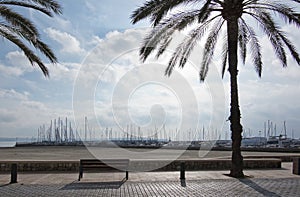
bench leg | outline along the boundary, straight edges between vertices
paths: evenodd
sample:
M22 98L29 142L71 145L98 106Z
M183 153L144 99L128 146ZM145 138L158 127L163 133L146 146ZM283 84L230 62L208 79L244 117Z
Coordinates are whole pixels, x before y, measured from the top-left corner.
M126 171L126 180L128 180L128 171Z
M80 166L79 171L79 176L78 181L80 181L80 180L83 176L83 170Z
M17 164L15 163L14 162L11 166L11 180L10 184L15 183L17 183Z
M293 174L298 175L300 175L300 157L297 157L293 158Z
M180 178L181 180L185 179L185 163L181 163L180 168Z

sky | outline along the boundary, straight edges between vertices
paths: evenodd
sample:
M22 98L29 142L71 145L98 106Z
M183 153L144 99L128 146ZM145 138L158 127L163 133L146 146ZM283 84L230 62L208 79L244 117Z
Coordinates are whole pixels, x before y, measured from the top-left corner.
M88 120L89 127L97 136L107 128L126 130L129 126L151 132L167 128L168 131L182 130L180 136L186 139L191 131L196 131L204 128L216 136L223 139L230 137L228 117L229 117L229 73L227 72L222 80L218 54L214 58L207 79L204 83L200 83L198 75L203 43L199 43L184 69L176 69L170 77L163 76L169 56L176 50L176 43L185 37L185 32L178 33L174 42L163 56L158 60L151 56L146 62L142 63L139 58L138 51L143 39L150 29L147 20L134 25L130 21L130 14L145 1L138 0L128 0L124 1L114 0L75 0L64 0L60 2L63 7L63 15L51 18L29 10L21 10L23 14L31 19L39 29L42 38L53 50L58 57L59 63L54 65L47 63L50 73L50 78L45 78L39 68L31 66L20 50L10 43L1 38L0 64L0 137L36 137L38 129L42 124L48 129L51 120L68 117L74 127L79 133L83 130L85 116ZM264 67L262 77L258 77L250 61L246 61L246 65L239 64L239 89L242 124L244 128L244 137L264 135L264 123L269 121L273 126L273 134L278 134L283 134L283 122L286 122L287 133L289 137L300 138L300 67L288 56L288 68L283 68L275 56L267 37L258 34L262 47ZM299 31L293 26L282 24L281 28L286 31L293 44L300 50Z

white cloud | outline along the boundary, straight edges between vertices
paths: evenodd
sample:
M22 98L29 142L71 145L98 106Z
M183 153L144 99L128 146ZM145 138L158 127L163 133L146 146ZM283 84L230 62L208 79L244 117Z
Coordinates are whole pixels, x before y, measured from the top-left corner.
M6 55L7 65L0 64L0 73L1 73L7 76L19 77L25 74L25 73L29 73L34 71L38 71L40 74L40 69L36 65L32 66L29 62L27 58L25 56L23 52L17 51L13 51L11 52L10 52ZM49 64L45 64L49 71L50 77L52 79L57 80L55 81L61 80L65 80L74 81L74 80L81 65L80 63L64 62L66 63Z
M40 102L32 99L30 94L27 92L19 92L13 89L0 89L0 135L5 137L10 136L27 137L36 135L36 130L41 124L45 123L49 124L51 118L56 118L59 116L70 116L72 114L70 110L59 107L61 106L56 107L52 104Z
M64 62L66 63L50 64L48 66L49 71L50 75L50 79L52 80L59 81L67 81L72 82L74 81L81 66L81 64L79 63Z
M23 52L17 51L12 51L8 53L7 53L5 57L7 61L7 65L0 64L0 73L10 76L18 77L23 75L25 73L31 72L35 69L30 63L26 57Z
M0 99L17 100L27 100L29 95L29 93L27 92L22 93L15 91L17 90L12 89L8 90L9 89L0 89Z
M213 107L209 88L202 88L206 85L199 83L197 67L189 63L185 69L176 69L170 78L164 76L167 63L171 53L175 50L175 46L165 55L158 60L151 57L144 64L140 62L138 54L141 42L148 29L130 29L123 32L116 31L110 32L102 39L98 39L99 44L89 54L83 62L75 83L75 94L74 99L75 109L82 110L80 117L84 114L91 114L96 113L95 117L100 119L102 125L115 126L116 122L124 126L133 122L143 125L149 122L151 112L157 116L152 116L152 126L166 122L167 126L174 128L179 127L183 121L185 129L190 128L196 128L200 117L208 117L208 119L201 119L201 122L209 123ZM212 76L210 88L217 87L217 83L222 80L214 81L214 76ZM157 85L162 88L147 89L148 85ZM212 120L217 121L222 125L223 118ZM216 109L218 112L224 110L224 104L221 109ZM139 92L135 92L137 87ZM130 95L135 97L130 99ZM161 120L165 116L166 120ZM199 57L198 53L195 57Z
M6 57L10 64L23 69L23 70L32 71L32 66L23 52L17 51L11 51L13 52L9 52L6 56Z
M64 32L51 28L47 28L45 31L51 39L55 40L56 41L60 44L62 45L62 47L61 52L70 54L74 54L74 55L78 54L82 55L82 53L85 53L84 48L83 50L80 46L80 42L75 37L68 33Z
M23 73L22 69L17 67L3 66L5 65L0 64L0 73L5 74L3 75L14 76L21 76Z
M83 123L83 116L88 116L90 123L95 122L92 117L98 118L103 127L114 125L111 100L115 87L125 75L123 82L118 90L120 95L134 92L135 84L150 77L164 77L164 83L168 82L176 86L179 82L175 72L170 78L163 76L172 49L160 59L156 60L151 57L143 64L139 60L138 50L147 31L146 29L130 29L123 32L117 31L112 31L101 37L95 35L85 39L89 45L97 45L87 56L83 63L78 63L72 59L56 65L49 65L50 74L49 87L41 84L37 81L35 85L54 98L48 102L35 99L21 90L11 89L0 91L0 99L2 103L0 120L6 124L1 123L0 128L3 134L7 128L17 127L14 125L23 125L23 127L34 129L42 123L58 116L71 113L70 109L62 104L54 104L58 99L54 95L63 95L72 91L73 82L76 78L74 100L75 112L78 108L81 113L74 112L78 115L77 121ZM260 42L263 47L264 63L263 78L259 79L250 61L244 66L240 66L239 78L240 104L242 112L242 120L245 128L250 128L256 132L263 129L263 122L269 120L277 121L279 125L285 119L290 128L298 129L300 125L299 115L300 83L300 68L293 63L289 64L288 68L284 69L276 59L269 42L265 36ZM222 121L224 107L226 110L225 118L229 117L229 75L226 71L225 78L222 82L218 76L213 76L204 84L199 84L198 67L202 57L201 52L197 51L195 56L189 60L195 65L189 64L183 69L175 69L185 79L193 91L198 101L201 127L204 121L206 129L213 114L219 114L215 121ZM128 107L133 107L131 113L135 115L135 122L146 123L150 115L152 107L156 109L158 120L162 119L164 114L156 104L160 104L164 109L168 117L173 120L178 120L178 105L168 91L159 89L145 89L145 91L134 95L134 99L127 101L133 103L121 103L117 108L121 121L127 121ZM48 35L62 45L62 52L68 54L83 55L84 51L76 37L52 28L47 28ZM13 66L6 68L4 65L0 65L0 71L20 76L25 72L31 72L32 67L26 63L21 53L14 52L7 56ZM189 121L189 128L195 128L198 116L193 117L193 99L185 94L186 90L178 86L175 92L182 93L186 108L182 117ZM225 83L225 98L217 94L220 90L219 83ZM144 64L153 68L144 72L138 69L134 72L133 68L141 68ZM152 64L159 64L162 69L155 69ZM62 100L64 104L73 102L70 97L69 100ZM215 72L211 67L208 75ZM219 64L216 64L220 76ZM298 41L293 35L293 40ZM219 60L217 55L214 60ZM37 95L32 90L31 94ZM55 81L55 87L51 83ZM48 92L50 88L54 92ZM62 84L67 87L61 88ZM225 130L230 129L226 126Z

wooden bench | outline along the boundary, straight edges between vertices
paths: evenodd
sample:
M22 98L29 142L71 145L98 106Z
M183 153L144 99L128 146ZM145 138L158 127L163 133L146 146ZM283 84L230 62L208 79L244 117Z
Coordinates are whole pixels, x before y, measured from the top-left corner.
M105 159L101 160L97 159L80 159L79 172L79 176L78 180L79 182L82 177L83 179L83 172L116 172L125 171L126 173L126 180L128 180L128 173L129 159Z

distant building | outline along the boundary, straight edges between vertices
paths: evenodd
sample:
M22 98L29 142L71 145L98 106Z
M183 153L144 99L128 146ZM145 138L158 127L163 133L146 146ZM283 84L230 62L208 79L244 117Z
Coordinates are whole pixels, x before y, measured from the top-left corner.
M243 137L241 146L244 147L256 147L263 146L267 144L267 138L263 137L252 137L250 138L244 138Z
M230 140L217 140L215 146L218 147L231 147L232 141Z

